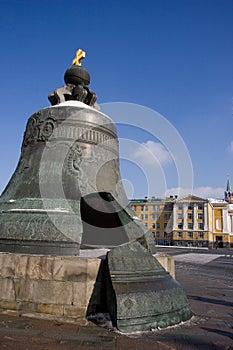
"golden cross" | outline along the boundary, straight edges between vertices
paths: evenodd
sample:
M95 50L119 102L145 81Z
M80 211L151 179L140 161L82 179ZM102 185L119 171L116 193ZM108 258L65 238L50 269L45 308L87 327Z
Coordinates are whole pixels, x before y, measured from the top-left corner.
M85 58L86 54L86 52L81 49L79 49L76 51L76 55L72 62L73 65L76 65L81 66L82 62L82 59Z

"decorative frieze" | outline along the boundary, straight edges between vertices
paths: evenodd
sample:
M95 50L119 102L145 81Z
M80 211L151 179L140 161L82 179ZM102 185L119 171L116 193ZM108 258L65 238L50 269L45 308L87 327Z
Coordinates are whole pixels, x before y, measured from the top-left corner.
M70 126L67 121L59 121L55 119L51 112L49 112L47 118L42 117L40 112L38 112L29 119L24 136L23 147L25 147L32 143L51 140L74 140L78 141L97 145L98 144L104 144L108 145L108 141L111 141L111 146L113 140L115 140L116 150L117 148L117 139L115 134L103 128L85 124L83 125L80 123L73 123Z
M26 147L28 144L33 143L40 141L47 141L51 136L55 127L56 127L57 122L54 117L53 118L49 112L48 114L48 118L44 121L41 117L41 112L38 112L33 116L29 119L24 136L23 147Z

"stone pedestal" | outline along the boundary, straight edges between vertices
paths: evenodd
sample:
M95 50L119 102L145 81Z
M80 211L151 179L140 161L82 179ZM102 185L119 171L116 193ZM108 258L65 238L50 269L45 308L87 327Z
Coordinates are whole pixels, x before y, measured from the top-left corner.
M52 256L26 255L7 253L0 253L0 308L4 310L14 310L22 313L26 313L54 315L55 317L74 318L81 321L85 319L88 304L92 294L94 285L98 274L101 259L95 258L87 258L64 256Z
M0 310L5 311L13 310L22 314L32 314L38 317L45 315L52 316L56 319L61 318L65 320L74 319L78 322L86 321L86 315L90 302L95 305L105 303L104 298L106 294L104 287L103 277L99 278L102 259L97 257L90 256L105 254L106 252L95 254L94 250L87 253L83 252L87 257L33 255L6 253L0 253ZM167 260L163 257L163 264ZM98 292L94 294L94 288Z
M175 279L175 264L174 257L170 256L169 254L163 253L157 253L159 254L155 254L154 256L157 260L170 275Z

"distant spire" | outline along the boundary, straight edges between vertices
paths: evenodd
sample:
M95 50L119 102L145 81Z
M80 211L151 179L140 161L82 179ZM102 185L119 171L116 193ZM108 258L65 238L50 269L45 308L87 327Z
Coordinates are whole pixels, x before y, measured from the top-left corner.
M232 191L231 188L230 180L229 175L227 181L227 186L226 190L227 192L231 192Z
M225 202L226 200L229 204L233 204L233 192L231 188L230 179L228 175L227 183L227 187L225 193Z

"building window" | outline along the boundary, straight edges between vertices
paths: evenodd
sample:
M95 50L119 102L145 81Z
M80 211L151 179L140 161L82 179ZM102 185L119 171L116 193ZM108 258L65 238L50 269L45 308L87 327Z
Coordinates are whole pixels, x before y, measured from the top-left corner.
M144 205L141 206L141 211L144 211Z
M188 223L188 229L193 229L193 223Z
M221 230L221 219L216 219L216 228L217 230Z
M188 220L193 220L193 214L189 213L188 214Z
M164 229L166 229L167 225L167 223L164 223Z
M167 203L164 207L164 210L167 211L172 211L172 206L168 204Z
M202 213L198 213L198 218L199 220L203 220L203 214Z
M198 210L203 210L204 207L203 204L198 204Z
M204 224L202 223L198 223L198 228L200 229L204 229Z
M183 214L182 213L178 213L178 219L183 219Z
M204 232L199 232L198 235L199 238L202 239L204 238Z
M180 238L184 237L183 236L182 232L178 232L178 237Z
M180 204L178 207L178 210L182 210L183 208L182 204L181 206Z
M159 215L157 214L152 214L151 217L152 220L157 220L159 217Z
M188 238L192 238L191 239L193 238L193 233L192 232L188 232Z
M155 223L152 223L152 227L154 230L155 226Z
M169 220L170 215L169 214L165 214L164 216L164 220Z
M160 232L158 230L156 233L156 237L159 238L160 236Z
M156 228L159 229L160 227L160 223L156 223Z
M183 223L178 223L178 229L183 229Z
M148 220L148 214L140 214L140 219L143 220Z
M188 210L193 210L193 204L189 204L188 206Z
M148 211L148 205L145 206L145 211Z

